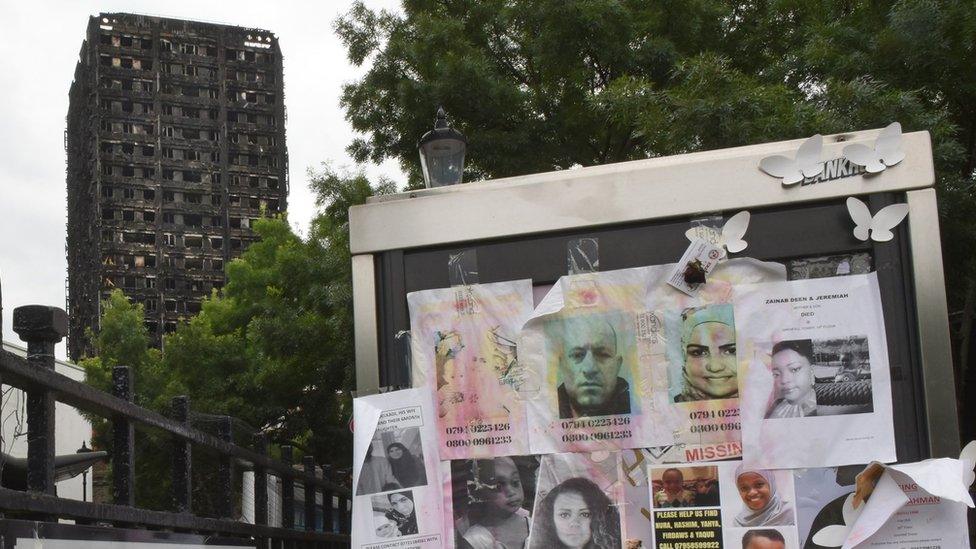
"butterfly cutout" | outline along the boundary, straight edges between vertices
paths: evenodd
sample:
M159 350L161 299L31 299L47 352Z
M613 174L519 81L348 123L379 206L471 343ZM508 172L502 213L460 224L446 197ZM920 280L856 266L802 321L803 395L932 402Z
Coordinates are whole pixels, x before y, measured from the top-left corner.
M821 156L823 141L823 137L819 133L809 138L801 144L794 159L779 154L763 158L760 162L760 169L771 176L782 178L782 185L791 186L801 182L806 178L814 178L823 172L824 166Z
M729 218L720 230L702 225L693 227L685 233L686 237L692 241L699 239L709 242L732 253L742 252L747 246L747 242L743 238L748 228L751 214L747 211L742 211Z
M967 487L971 487L976 479L976 472L974 472L974 467L976 467L976 441L970 441L962 450L959 459L965 463L964 472L964 482Z
M847 207L852 219L856 225L852 234L859 240L866 242L869 238L877 242L886 242L892 240L894 236L892 230L909 214L909 206L903 203L890 205L883 208L872 217L868 205L856 198L850 196L847 200Z
M863 144L849 144L843 150L843 154L848 161L854 164L865 167L866 171L870 173L878 173L901 162L905 158L905 154L900 148L902 131L900 123L894 122L883 129L877 137L873 149Z
M857 510L853 506L854 493L848 495L843 504L842 513L844 523L831 525L826 526L814 534L812 540L815 544L826 547L841 547L845 542L850 531L864 508L863 504Z

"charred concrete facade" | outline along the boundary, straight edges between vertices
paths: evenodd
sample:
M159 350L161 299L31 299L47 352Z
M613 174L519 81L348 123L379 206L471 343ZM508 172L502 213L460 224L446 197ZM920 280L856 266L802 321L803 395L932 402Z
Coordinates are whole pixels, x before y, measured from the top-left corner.
M69 355L75 360L91 350L85 329L98 327L100 300L117 287L145 307L146 325L158 344L163 334L175 330L177 323L199 311L202 299L225 284L224 267L256 238L249 228L255 219L285 211L288 188L282 56L275 35L265 30L121 13L104 13L90 19L70 90L65 143L67 154Z

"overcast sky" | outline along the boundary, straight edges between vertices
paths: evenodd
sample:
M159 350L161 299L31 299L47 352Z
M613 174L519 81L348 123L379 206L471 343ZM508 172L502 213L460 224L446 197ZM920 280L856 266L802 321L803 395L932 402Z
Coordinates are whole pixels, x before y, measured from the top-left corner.
M0 121L0 141L4 150L0 166L0 276L3 310L3 340L21 344L11 328L13 308L24 304L44 304L64 307L66 272L65 246L66 198L64 135L69 89L89 16L104 12L131 12L268 29L277 35L284 58L285 98L288 111L287 134L290 176L289 219L299 232L304 230L315 210L305 177L307 169L327 160L337 167L355 167L345 148L353 134L338 103L342 84L356 79L364 70L350 65L340 42L331 29L333 20L349 8L350 0L322 2L236 0L232 2L171 0L167 2L66 0L55 2L6 2L4 36L0 44ZM395 161L364 167L370 175L385 175L402 184L405 178ZM398 0L366 0L367 7L398 9ZM58 357L65 357L63 342L58 349Z

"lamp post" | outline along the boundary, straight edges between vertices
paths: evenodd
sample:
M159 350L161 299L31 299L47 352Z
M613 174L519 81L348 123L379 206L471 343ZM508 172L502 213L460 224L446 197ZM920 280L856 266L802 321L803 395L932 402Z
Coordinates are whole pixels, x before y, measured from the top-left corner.
M438 110L434 129L423 135L418 143L421 165L426 187L431 188L462 183L465 151L467 142L465 136L458 131L448 126L445 111L441 106Z
M83 502L87 502L87 467L82 471L83 483ZM89 453L93 451L92 449L88 448L85 441L83 441L82 447L77 450L76 453Z

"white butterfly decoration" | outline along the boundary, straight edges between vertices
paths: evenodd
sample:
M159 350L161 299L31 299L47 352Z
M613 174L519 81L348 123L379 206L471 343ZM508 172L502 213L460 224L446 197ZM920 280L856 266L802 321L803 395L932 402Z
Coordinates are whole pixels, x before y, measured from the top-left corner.
M969 442L962 450L959 459L965 463L964 472L964 482L967 487L971 487L976 479L976 472L974 472L974 467L976 467L976 440Z
M819 133L805 140L797 151L795 159L780 155L774 155L763 158L760 162L760 169L771 176L782 178L782 185L791 186L801 182L806 178L816 177L823 172L824 166L821 156L823 141L823 137Z
M886 242L892 240L894 236L892 230L909 214L909 206L903 203L888 205L872 216L867 205L857 198L849 197L846 203L852 219L856 224L853 233L856 238L862 241L866 241L870 238L877 242Z
M870 173L878 173L901 162L905 158L905 154L900 148L902 131L900 123L896 122L890 124L881 131L877 138L873 149L863 144L849 144L843 150L843 154L848 161L854 164L865 167L866 171Z
M864 505L860 505L858 509L853 509L853 500L854 494L850 493L844 501L842 509L842 514L844 523L831 525L826 526L814 534L812 540L815 544L826 547L841 547L845 542L850 531L853 527L857 519L865 507Z
M743 238L747 230L751 214L747 211L742 211L729 218L720 230L702 225L693 227L684 233L691 242L697 239L704 240L726 250L731 253L741 252L747 247L747 243Z

